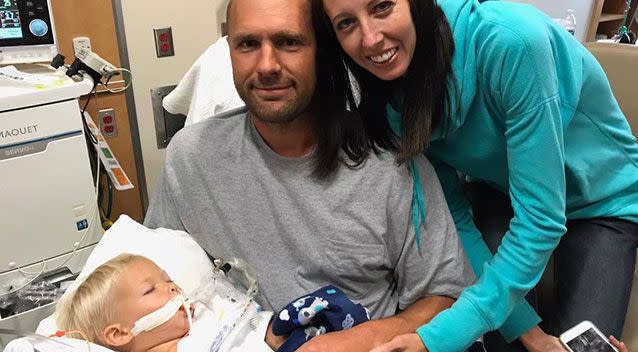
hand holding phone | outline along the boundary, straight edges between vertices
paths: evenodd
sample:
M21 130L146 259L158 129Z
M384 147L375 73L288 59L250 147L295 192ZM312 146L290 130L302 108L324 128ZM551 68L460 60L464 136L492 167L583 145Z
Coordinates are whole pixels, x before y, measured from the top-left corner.
M612 345L602 333L589 321L584 321L560 335L560 340L568 351L573 352L627 352L626 348L622 351L620 351ZM625 345L619 342L617 346L623 346Z
M625 344L622 342L618 340L612 335L611 337L610 335L610 341L613 346L621 352L629 352L629 351Z

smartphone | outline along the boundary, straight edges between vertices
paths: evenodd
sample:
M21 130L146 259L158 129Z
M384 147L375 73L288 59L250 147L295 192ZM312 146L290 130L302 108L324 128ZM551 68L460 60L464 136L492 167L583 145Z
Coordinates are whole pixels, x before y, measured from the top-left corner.
M592 322L588 321L584 321L560 335L560 340L566 349L571 352L618 352L618 350L611 345L608 340Z

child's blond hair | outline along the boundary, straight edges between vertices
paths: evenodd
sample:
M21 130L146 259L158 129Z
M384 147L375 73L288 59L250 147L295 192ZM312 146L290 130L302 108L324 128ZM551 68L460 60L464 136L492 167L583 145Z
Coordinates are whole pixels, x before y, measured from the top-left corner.
M72 294L59 302L56 309L57 319L56 323L58 328L65 331L81 331L90 342L104 345L102 338L102 330L107 326L115 322L115 315L113 293L113 289L122 272L132 263L139 260L149 260L144 257L130 254L121 254L98 267ZM82 338L80 334L71 334L71 337Z

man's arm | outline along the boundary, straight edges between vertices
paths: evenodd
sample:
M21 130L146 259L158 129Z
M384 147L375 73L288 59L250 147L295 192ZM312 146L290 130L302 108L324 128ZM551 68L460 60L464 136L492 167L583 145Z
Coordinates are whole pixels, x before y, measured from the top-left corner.
M344 351L352 352L363 351L367 352L398 335L414 332L420 326L428 322L438 313L448 308L454 303L454 299L442 296L433 296L420 299L404 311L393 316L377 320L372 320L354 327L350 329L319 336L312 339L303 345L297 352L331 351L336 352Z
M174 230L187 231L179 215L178 208L175 203L173 196L170 190L170 184L172 168L169 162L169 156L167 153L167 161L165 168L158 181L156 191L151 200L144 222L145 226L153 229L162 227Z
M417 161L426 208L426 223L421 225L421 245L417 246L412 218L412 178L407 170L401 177L409 177L409 182L395 182L397 189L393 191L388 200L388 231L385 239L387 251L394 268L394 280L399 301L400 313L383 319L370 321L348 330L327 334L313 339L301 347L300 352L325 351L363 351L367 352L399 335L415 332L418 327L434 318L438 313L450 307L465 288L474 281L474 277L449 211L437 176L433 168L425 158L421 157ZM406 191L406 184L410 186Z

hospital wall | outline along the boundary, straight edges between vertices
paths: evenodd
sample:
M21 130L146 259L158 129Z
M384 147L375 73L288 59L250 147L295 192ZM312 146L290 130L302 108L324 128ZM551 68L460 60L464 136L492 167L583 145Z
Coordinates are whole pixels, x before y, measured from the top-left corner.
M56 27L56 34L60 52L67 57L67 63L70 63L73 53L72 38L80 36L85 36L91 38L92 50L116 66L121 67L113 15L111 0L52 0L51 4ZM93 96L86 110L97 123L98 111L102 109L113 108L115 112L116 124L118 132L117 136L107 140L113 152L136 188L131 190L114 192L112 220L117 219L120 214L126 214L135 219L141 220L143 215L137 167L134 156L131 129L129 123L129 110L123 93L115 94L107 92L103 89L98 89L98 94ZM117 83L112 88L118 88ZM105 203L102 208L107 208Z
M538 8L552 18L561 18L567 16L567 9L573 9L575 12L577 24L576 33L577 38L582 41L585 39L588 27L594 0L509 0L514 2L530 4Z
M123 23L130 67L134 75L133 95L135 100L136 117L139 129L140 141L147 190L149 197L153 196L158 177L163 169L165 152L157 147L150 91L157 87L177 84L188 69L205 50L211 44L222 35L220 25L225 13L226 0L154 0L151 7L148 1L113 0L115 6L121 8L121 19ZM154 43L153 28L172 27L175 51L175 56L162 58L157 58Z

